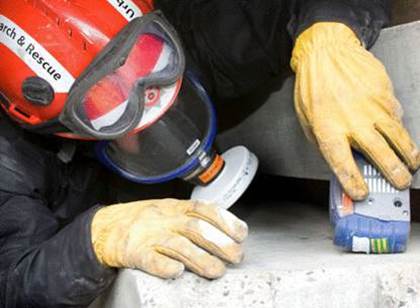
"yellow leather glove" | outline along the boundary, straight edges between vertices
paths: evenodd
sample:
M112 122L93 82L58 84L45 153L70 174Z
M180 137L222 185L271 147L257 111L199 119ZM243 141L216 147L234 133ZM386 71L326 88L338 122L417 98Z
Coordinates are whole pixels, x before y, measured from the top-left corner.
M417 170L420 164L420 157L418 149L401 123L402 109L394 94L392 84L382 63L364 48L353 31L342 23L321 22L315 24L301 34L296 41L291 62L292 69L296 72L295 95L295 109L306 135L316 143L327 162L340 181L345 191L355 200L364 199L368 193L368 188L352 156L351 147L362 152L396 188L403 189L409 187L412 177L408 169Z
M193 201L184 201L172 199L160 199L114 205L102 208L94 216L91 229L93 247L99 261L103 264L110 267L139 269L156 276L163 278L174 278L180 276L183 272L185 267L199 275L211 279L221 277L225 271L225 265L223 261L236 264L243 260L243 253L240 243L247 237L248 229L246 224L227 211L212 205L204 204Z

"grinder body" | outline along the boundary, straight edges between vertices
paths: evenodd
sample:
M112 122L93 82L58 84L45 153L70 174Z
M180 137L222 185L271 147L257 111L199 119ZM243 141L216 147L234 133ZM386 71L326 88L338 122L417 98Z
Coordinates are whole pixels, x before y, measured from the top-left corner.
M406 250L410 232L410 201L409 190L400 191L393 188L379 172L359 154L356 152L355 157L357 163L369 188L369 196L364 201L353 201L343 190L338 180L334 177L330 183L330 219L333 227L334 237L334 244L346 251L378 254L389 253L400 253Z

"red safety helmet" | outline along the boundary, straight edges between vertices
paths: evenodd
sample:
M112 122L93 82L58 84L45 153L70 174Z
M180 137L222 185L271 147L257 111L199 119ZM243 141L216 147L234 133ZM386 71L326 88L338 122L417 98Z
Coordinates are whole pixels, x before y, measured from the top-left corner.
M137 132L155 122L174 102L180 87L185 65L184 57L177 34L160 13L152 12L152 0L14 0L0 2L0 104L9 116L26 128L43 133L48 133L70 138L85 139L115 139L129 132Z

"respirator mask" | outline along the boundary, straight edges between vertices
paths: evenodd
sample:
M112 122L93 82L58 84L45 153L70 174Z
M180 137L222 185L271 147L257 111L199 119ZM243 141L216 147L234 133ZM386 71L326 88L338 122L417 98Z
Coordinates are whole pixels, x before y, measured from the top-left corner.
M129 103L143 101L142 114L136 129L116 138L99 142L96 148L97 156L103 164L126 179L143 184L157 184L180 178L195 185L191 198L197 200L215 203L226 208L235 203L248 187L256 173L258 162L257 157L242 146L236 147L221 155L213 147L216 135L216 116L214 107L208 95L197 79L190 73L185 71L185 56L176 33L159 16L159 22L154 21L137 32L143 35L158 35L159 41L163 39L166 57L160 60L162 69L148 76L142 76L127 93L131 93ZM141 68L135 68L136 62L131 60L128 70L141 71ZM145 96L141 101L135 96ZM137 107L136 114L141 111Z

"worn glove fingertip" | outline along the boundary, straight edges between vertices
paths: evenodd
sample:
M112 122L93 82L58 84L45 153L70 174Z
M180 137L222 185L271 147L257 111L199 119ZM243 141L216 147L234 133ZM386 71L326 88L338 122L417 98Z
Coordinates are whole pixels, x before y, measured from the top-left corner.
M412 180L411 179L408 181L404 181L400 183L397 183L393 184L394 187L401 191L405 190L410 188Z
M163 272L159 274L159 278L160 277L164 279L176 279L180 277L181 277L185 270L185 265L177 262L178 263L175 267L175 265Z
M357 201L361 201L367 198L369 194L369 188L367 184L364 180L362 175L358 171L353 174L349 172L344 174L337 173L337 176L345 192L352 200Z
M412 180L412 176L410 172L405 167L403 168L399 167L394 169L392 173L388 176L388 179L394 187L400 190L404 190L410 187Z
M226 272L226 267L224 263L220 260L216 258L213 258L216 260L207 266L207 268L200 275L208 279L216 279L220 278L224 276Z
M249 234L249 228L247 224L245 222L241 221L241 223L239 227L238 228L237 234L235 240L240 243L244 242L248 236Z
M352 200L356 201L360 201L364 200L368 197L369 193L369 190L366 184L362 185L364 186L357 185L359 186L353 186L346 188L344 188L345 191Z
M229 260L231 264L241 264L244 259L244 252L241 246L239 249L234 249L237 251L235 251L230 254L231 256L230 260Z
M229 234L235 241L240 243L244 241L248 236L249 229L247 223L244 221L235 216L234 214L229 211L222 208L219 208L219 214L224 223L228 226L229 230Z
M403 160L410 171L414 173L415 172L420 168L420 153L416 147L415 149L413 149L409 155L405 156Z

